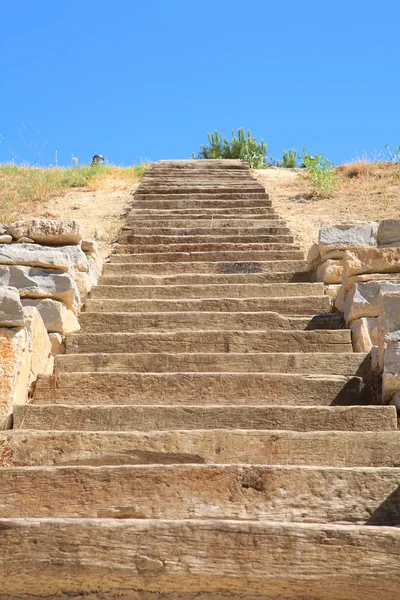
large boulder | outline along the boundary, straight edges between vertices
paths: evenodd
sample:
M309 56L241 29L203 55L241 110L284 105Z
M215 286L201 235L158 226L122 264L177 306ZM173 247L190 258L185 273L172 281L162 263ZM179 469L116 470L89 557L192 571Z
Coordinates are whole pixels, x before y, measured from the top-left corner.
M320 227L318 245L322 260L329 252L329 258L341 258L344 250L352 248L365 247L369 246L373 247L377 247L377 224L373 223L357 221L350 221L348 222L336 223L326 222L322 223Z
M326 260L317 268L316 277L317 281L323 282L327 284L340 284L342 280L343 266L343 261L339 260Z
M88 272L89 267L87 258L80 246L64 246L60 247L40 246L36 244L32 244L22 243L23 244L0 245L0 264L5 265L22 265L53 269L59 269L66 272L75 269L79 271Z
M10 287L7 283L0 285L0 327L19 327L24 325L24 316L19 294L17 289L14 287Z
M400 219L385 219L380 222L378 229L378 236L377 234L378 245L383 246L400 246Z
M344 315L347 323L362 317L376 317L380 316L380 294L386 292L400 292L400 283L388 281L370 281L363 283L356 283L346 296L344 304Z
M30 377L32 381L39 375L49 375L53 372L54 362L54 358L51 354L52 346L43 320L37 308L32 306L24 306L25 325L29 339L29 347L31 356L30 369L31 375Z
M66 245L76 245L81 243L83 236L80 224L77 221L71 220L30 219L32 220L20 220L12 224L8 228L7 233L13 236L14 240L24 237L29 237L35 242L40 244L61 246Z
M11 286L17 289L20 297L36 299L41 298L50 298L63 302L72 310L76 313L79 313L80 301L79 291L71 275L60 271L26 266L0 266L0 286Z
M80 330L80 325L75 315L64 303L50 299L44 299L42 300L22 300L23 307L33 307L38 310L48 333L56 333L65 336L66 334L76 332Z
M359 352L366 353L370 352L373 347L378 345L378 318L368 317L363 317L363 318L352 320L351 325L352 343L354 352Z
M343 276L345 281L355 275L366 274L389 273L400 273L400 248L362 248L346 252L344 258L344 271Z
M30 370L30 361L29 340L26 328L18 328L8 329L0 329L0 426L5 427L15 404L22 404L26 402L27 398Z

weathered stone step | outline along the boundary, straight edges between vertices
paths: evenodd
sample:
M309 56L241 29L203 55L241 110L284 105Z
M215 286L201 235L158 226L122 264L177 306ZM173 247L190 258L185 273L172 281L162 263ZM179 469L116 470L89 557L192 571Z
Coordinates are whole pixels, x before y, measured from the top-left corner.
M277 284L284 283L310 283L310 273L306 272L288 272L281 273L277 272L256 274L246 273L221 274L193 273L173 275L149 275L145 274L131 275L123 272L119 275L107 274L103 275L100 281L104 285L120 285L139 286L144 285L148 286L155 285L153 286L198 285L267 285L273 283Z
M106 299L90 299L86 301L86 312L133 313L190 312L232 312L236 313L241 312L251 313L272 311L285 315L312 315L316 313L329 312L331 307L331 302L329 296L302 296L298 297L291 297L233 298L174 299L136 299L132 300Z
M237 170L242 170L250 173L250 171L248 163L237 159L216 159L210 160L188 159L164 159L152 164L151 168L155 171L161 171L165 169L175 169L178 171L199 171L216 170L220 171Z
M367 432L345 432L341 431L309 432L217 429L219 430L192 430L131 432L53 431L15 430L10 434L0 433L0 441L12 434L11 453L10 459L15 466L92 465L92 466L134 464L230 464L234 463L253 464L346 467L358 466L400 467L399 431Z
M350 330L288 331L280 329L264 331L215 331L211 330L183 331L164 333L155 332L137 333L81 333L68 335L66 341L66 354L100 352L112 353L133 352L195 352L200 350L204 352L328 352L343 353L352 351Z
M139 199L140 195L135 195L133 205L133 209L159 209L163 210L176 209L195 209L200 210L205 209L209 210L214 208L219 210L230 208L236 209L243 208L259 208L264 209L269 207L272 211L272 201L268 199L268 194L258 194L235 199L230 196L226 195L226 198L219 199L214 197L210 198L196 199L177 198L172 195L171 198L167 195L160 196L158 200L153 198L147 199Z
M220 330L243 331L279 329L286 330L293 329L297 330L306 329L342 329L341 315L327 313L327 318L313 317L292 317L288 318L275 312L256 312L252 313L244 312L240 313L228 312L202 312L198 313L193 312L153 313L118 313L84 312L79 316L83 332L100 333L110 332L114 333L123 332L170 332L179 331Z
M260 262L270 261L301 260L304 258L304 253L299 250L241 250L236 250L207 251L179 252L171 252L163 251L159 253L144 252L139 254L122 254L120 253L111 255L110 261L116 263L159 263L176 262L180 263L187 262L193 263L198 262L202 263L207 262L220 262L227 261L231 263L251 261Z
M279 259L282 255L279 253L285 253L284 257L288 256L291 257L293 252L295 258L299 257L304 257L304 253L300 249L299 244L292 244L264 243L257 241L253 241L250 243L244 243L240 241L233 242L227 242L218 239L217 241L205 243L200 243L197 241L193 243L187 243L184 237L180 243L170 244L159 244L143 246L137 243L128 243L122 239L119 243L114 246L114 252L119 255L135 254L157 254L168 257L172 253L188 253L198 255L199 253L212 252L235 252L269 252L271 257L277 255Z
M166 285L158 285L141 285L102 285L96 286L92 289L91 298L108 298L131 299L139 298L148 299L154 298L158 299L189 298L251 298L276 297L323 296L324 292L324 283L300 283L250 284L245 285L237 284L224 284Z
M133 203L133 207L129 210L129 217L133 219L137 216L146 216L149 218L167 216L182 216L199 215L199 218L210 218L216 215L227 214L231 215L242 214L268 215L273 219L280 219L272 207L237 207L233 206L228 209L216 207L209 208L205 207L199 208L168 208L168 209L161 207L152 209L148 207L136 207L136 203Z
M265 404L309 406L344 405L359 404L363 393L363 386L361 377L348 377L340 375L307 375L252 373L217 373L66 373L38 378L36 385L34 399L38 404L105 404L109 403L122 404L173 404L180 405L197 404Z
M264 192L264 188L261 184L257 184L253 182L228 182L219 184L210 182L211 183L192 183L183 181L180 183L176 182L166 183L160 183L154 182L147 184L142 183L140 194L149 196L164 193L182 195L204 194L205 193L209 195L219 194L246 193L251 194Z
M211 373L216 372L251 373L286 373L358 375L362 376L367 375L370 370L370 356L362 353L258 353L204 353L198 352L192 353L128 353L80 354L58 355L55 360L55 373L82 372L176 373L201 372Z
M45 405L28 404L14 406L13 420L15 429L108 431L147 431L209 429L246 429L308 431L383 431L397 430L397 415L396 408L392 406L317 407L303 406L234 406L230 405L208 406L131 406L101 405L97 406Z
M276 237L291 235L290 229L286 227L274 227L265 226L248 228L234 227L204 227L204 223L201 227L189 228L171 227L157 228L145 227L147 228L128 226L124 226L121 233L136 236L140 235L155 236L178 236L182 238L184 236L213 236L216 241L221 236L262 236L267 235Z
M273 260L267 261L253 260L228 262L221 260L217 262L208 261L206 262L195 261L189 262L150 262L146 263L142 262L135 263L119 262L115 260L121 256L120 254L117 258L114 254L111 258L115 257L112 263L104 264L104 274L124 274L167 275L193 273L198 274L204 273L209 274L245 274L269 273L302 272L307 271L309 266L305 260Z
M252 201L262 201L266 206L269 201L271 207L273 202L269 199L269 195L263 191L253 192L237 191L230 193L221 192L215 193L209 193L205 192L197 193L187 193L183 195L179 193L171 193L166 191L156 194L145 194L139 187L134 196L135 206L139 206L141 202L145 203L148 207L150 202L179 202L186 206L190 206L192 202L208 202L212 203L221 201L230 203L238 201L244 201L248 207Z
M157 213L150 213L146 212L141 214L133 213L129 212L126 222L127 225L141 224L143 220L156 223L159 221L168 222L172 221L184 225L188 221L210 221L212 226L212 221L239 220L269 221L276 225L286 223L275 213L265 213L261 211L261 213L247 213L243 210L230 212L226 210L216 214L212 212L209 214L203 212L197 212L186 214L177 214L167 211L161 214Z
M219 236L207 235L190 236L186 235L180 236L144 235L133 235L126 231L121 233L118 239L120 244L135 244L140 247L156 245L191 244L208 244L237 243L253 243L270 244L271 248L283 244L294 244L293 236L269 235L238 235L234 236L228 235L217 235Z
M268 219L264 214L261 218L257 219L255 215L241 217L238 216L226 217L219 216L213 219L181 218L183 219L156 219L150 218L144 219L127 219L127 226L139 229L152 229L162 231L166 228L190 229L203 228L207 228L212 230L220 228L237 228L241 229L252 228L262 228L272 230L280 229L280 233L287 233L291 232L286 228L286 221L279 219Z
M0 555L3 600L29 600L46 596L58 600L77 595L109 600L116 597L168 600L226 600L257 600L268 600L259 593L267 591L269 598L310 598L310 590L315 600L397 600L400 583L398 568L400 553L400 530L396 528L353 525L257 522L251 521L213 520L73 519L1 519L2 545L8 550Z
M345 523L396 526L400 525L400 508L397 500L400 468L343 468L248 465L193 465L166 465L87 467L16 467L12 469L0 469L0 484L1 488L0 513L3 518L50 518L56 514L61 518L159 519L222 519L283 522Z

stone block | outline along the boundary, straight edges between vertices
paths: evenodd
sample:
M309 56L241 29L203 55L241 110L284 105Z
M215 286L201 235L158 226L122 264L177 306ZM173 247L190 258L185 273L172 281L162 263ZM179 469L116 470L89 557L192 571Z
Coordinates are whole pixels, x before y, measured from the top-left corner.
M384 248L363 248L347 251L344 258L344 281L355 275L367 274L390 273L400 273L400 248Z
M24 325L24 316L19 294L16 288L8 285L7 283L2 283L0 279L0 327L19 327Z
M371 317L363 317L363 318L352 320L351 325L352 343L354 352L369 353L373 346L378 346L378 319Z
M343 282L346 288L346 291L351 290L355 283L361 283L371 281L389 281L400 284L400 274L392 273L385 274L379 273L369 273L367 274L354 275L347 278L343 277Z
M0 235L0 244L11 244L12 242L12 236L4 234L5 235L1 234L3 235Z
M98 281L102 273L103 267L103 260L99 253L95 259L90 256L88 257L89 269L89 275L91 282L92 286L98 285Z
M49 333L49 337L51 344L51 353L54 357L60 354L65 354L66 350L65 345L63 342L63 340L62 336L58 333Z
M93 285L92 280L89 274L82 272L76 271L71 274L78 289L80 295L81 305L85 304L88 294L91 290Z
M371 359L371 368L372 372L376 373L380 371L381 369L380 363L379 360L379 350L378 346L373 346L370 351Z
M79 292L75 283L71 275L60 271L26 266L0 266L0 286L10 286L17 288L20 298L27 298L35 299L44 298L51 298L65 303L67 307L76 312L79 310L80 300Z
M46 327L48 333L56 333L65 336L66 334L76 332L80 330L80 325L75 315L64 303L50 299L45 299L41 300L22 300L22 305L25 307L29 306L34 307L38 310Z
M344 304L344 315L347 323L362 317L378 317L380 314L380 303L379 298L381 293L394 291L400 291L400 284L389 281L371 281L363 283L356 283L346 296Z
M341 258L343 250L361 247L377 247L377 224L373 223L357 221L350 221L341 223L327 222L322 223L319 233L319 239L318 244L320 253L322 258L329 252L331 258L335 258L335 252L339 252L337 258Z
M383 396L384 400L387 401L393 397L396 393L400 392L400 341L394 341L390 342L387 342L385 352L383 374L382 378Z
M400 285L399 284L399 291L383 291L379 299L380 330L383 338L384 338L390 335L390 339L393 340L400 336Z
M88 261L86 255L79 246L66 246L58 247L42 246L35 244L22 243L9 245L5 244L0 245L0 265L16 265L31 266L52 269L59 269L66 272L75 269L79 271L88 272Z
M81 243L81 247L84 253L90 255L94 258L101 253L98 244L95 240L83 239Z
M30 369L31 373L31 379L34 380L39 375L49 375L53 372L54 358L51 354L51 343L43 320L37 308L32 306L26 306L23 308L25 320L25 325L29 339L29 346L31 357Z
M321 281L327 284L340 284L342 280L343 266L343 261L339 260L327 260L318 266L316 276L317 281Z
M321 260L318 243L314 243L310 248L310 249L307 255L307 261L311 266L316 267L321 261Z
M334 303L334 305L337 311L344 313L345 290L343 284L339 287Z
M79 222L72 220L29 219L31 220L20 220L12 224L8 227L7 231L14 239L18 239L22 237L29 237L35 242L40 244L61 246L66 245L73 245L80 244L83 237L82 231Z
M400 219L385 219L380 222L378 229L377 241L379 246L389 246L400 247Z
M26 402L28 390L30 370L30 359L29 342L27 330L23 328L5 329L0 329L0 427L5 426L15 404L22 404Z

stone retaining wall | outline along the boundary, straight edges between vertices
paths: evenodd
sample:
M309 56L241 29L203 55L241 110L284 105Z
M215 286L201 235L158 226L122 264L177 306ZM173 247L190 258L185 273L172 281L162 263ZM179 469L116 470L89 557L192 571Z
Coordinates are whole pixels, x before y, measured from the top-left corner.
M308 261L317 281L323 281L330 289L335 309L343 313L347 326L351 329L354 352L371 352L373 370L382 373L383 389L383 402L394 402L400 410L400 219L382 220L379 224L362 222L323 223L320 229L318 242L311 247L308 257Z
M64 352L64 341L66 334L78 331L80 327L77 317L93 285L96 285L102 270L102 261L96 242L84 239L79 223L75 221L34 219L30 220L21 220L8 226L0 224L0 428L10 426L13 406L27 402L29 388L39 374L52 374L55 355Z

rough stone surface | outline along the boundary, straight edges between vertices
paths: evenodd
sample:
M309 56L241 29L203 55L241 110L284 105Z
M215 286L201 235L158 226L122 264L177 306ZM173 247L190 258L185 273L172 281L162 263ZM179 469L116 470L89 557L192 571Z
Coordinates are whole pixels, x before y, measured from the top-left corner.
M345 287L346 292L352 289L355 283L364 283L370 281L390 281L394 283L400 283L400 274L392 273L387 274L381 273L370 273L366 274L354 275L347 278L343 277L343 284Z
M378 234L377 236L378 244L382 246L400 246L400 219L385 219L380 222L378 229Z
M29 348L31 357L30 368L32 381L39 375L50 375L53 371L54 359L51 355L51 343L43 320L37 308L33 306L25 306L23 310L24 314L25 324L29 339Z
M19 294L17 289L11 285L8 285L8 282L3 282L0 274L0 327L19 327L24 325L24 316Z
M390 273L400 273L400 248L374 248L363 248L351 250L346 252L344 258L344 271L343 273L344 281L355 275L365 274Z
M378 318L364 317L362 318L353 320L351 323L352 340L354 352L370 352L373 346L378 346Z
M93 285L91 277L88 273L77 271L75 271L71 274L78 289L80 297L80 301L82 305L85 304L88 295L91 290Z
M81 243L81 247L85 254L88 254L95 258L98 254L99 255L100 251L98 243L94 240L84 239L82 239Z
M96 286L100 277L102 273L103 267L103 259L99 253L95 258L88 256L89 273L88 271L92 286Z
M51 353L54 357L60 354L64 354L66 350L63 341L61 334L57 333L49 333L49 337L51 344Z
M25 403L27 396L30 372L30 360L29 341L28 334L25 328L11 329L5 328L0 330L0 428L3 427L12 411L13 405Z
M339 260L325 260L322 264L318 266L316 276L317 281L322 281L327 284L340 284L342 280L343 266L343 261Z
M0 244L11 244L12 242L12 236L4 234L3 234L1 235L0 236Z
M310 248L310 249L307 255L307 259L306 259L308 263L309 264L314 267L319 263L321 259L319 249L318 243L314 243Z
M22 300L22 305L25 307L36 307L40 314L49 333L55 333L60 334L63 336L69 333L80 331L80 325L78 320L74 313L64 303L47 298L42 300Z
M25 266L0 266L0 286L11 286L17 289L21 298L51 298L65 303L67 307L77 312L80 304L80 298L78 289L71 275L57 270L47 269Z
M380 309L379 298L381 293L393 291L400 291L400 283L388 281L371 281L363 283L356 283L347 295L345 299L344 314L346 321L349 323L355 319L363 317L378 317L380 314Z
M381 294L379 301L379 310L380 320L379 318L380 329L383 337L390 335L391 337L391 341L396 341L398 335L400 337L400 292L386 291Z
M88 272L88 262L86 256L79 246L63 246L59 247L41 246L36 244L20 243L22 244L0 245L0 265L20 265L38 267L49 269L59 269L63 271L68 271L71 269Z
M338 258L341 258L341 252L345 249L371 246L373 247L377 245L377 224L364 222L352 221L345 223L334 223L326 222L321 224L319 235L319 250L323 259L325 254L330 253L330 257L334 259L334 252L339 251Z
M16 241L17 244L36 244L36 242L31 238L25 236L18 238Z
M30 219L32 220L22 220L15 222L9 226L7 231L14 239L18 239L22 237L30 237L34 242L46 245L55 245L59 246L68 245L75 245L80 243L83 236L80 224L77 221L71 220Z
M384 399L387 401L393 397L396 393L400 392L400 341L387 341L385 350L383 374L382 378L383 392Z

